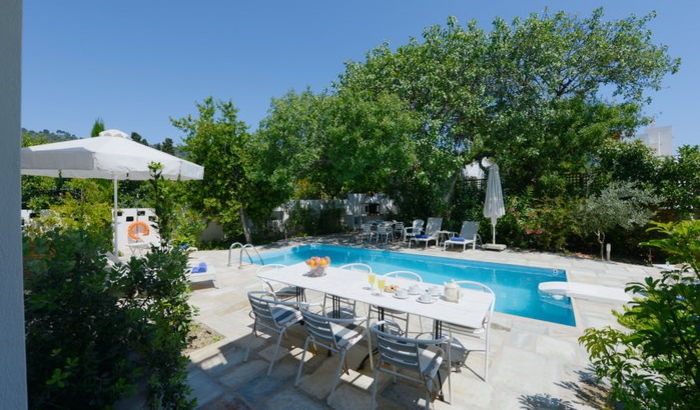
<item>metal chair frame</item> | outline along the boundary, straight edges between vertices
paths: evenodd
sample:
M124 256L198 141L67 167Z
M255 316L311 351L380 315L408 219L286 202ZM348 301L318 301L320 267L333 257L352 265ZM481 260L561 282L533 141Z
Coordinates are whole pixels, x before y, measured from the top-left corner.
M252 331L252 336L246 348L243 362L248 360L252 344L260 328L264 329L277 334L277 338L274 351L267 371L267 375L271 374L275 362L278 354L281 342L288 329L301 322L300 317L297 321L286 324L282 324L278 322L272 312L272 308L277 305L298 308L298 302L286 302L275 300L274 295L266 291L249 291L248 296L252 308L251 315L254 319L254 323ZM262 296L271 296L270 300Z
M277 286L278 282L271 281L260 278L263 291L267 291L273 294L275 299L285 301L297 298L298 295L303 294L303 289L295 287L286 286L283 284L279 283L282 287L276 290L273 283ZM288 265L280 264L269 264L259 267L256 271L256 275L265 270L286 268Z
M383 309L384 317L396 320L401 320L405 322L405 329L406 335L410 329L409 326L410 314L390 309ZM414 272L408 271L403 271L395 271L382 275L386 278L393 277L410 276L410 279L414 280L420 283L424 283L422 277L418 274ZM377 309L370 306L370 318L373 311L379 313ZM422 317L419 316L419 321L422 333L423 324L422 321Z
M373 382L370 408L374 409L376 405L376 396L378 388L378 377L379 371L393 376L395 382L400 378L423 384L426 390L426 409L430 408L435 378L439 376L439 367L432 376L423 370L431 370L421 368L421 354L429 346L435 347L434 355L430 360L431 364L445 355L445 351L439 347L449 340L444 337L431 340L410 338L399 336L402 332L400 326L394 322L384 320L371 325L371 332L376 338L377 347L379 354L373 373L374 382ZM417 373L418 377L412 377L404 372L399 372L398 367ZM448 365L448 386L451 399L451 382ZM447 363L450 362L450 353L448 349L447 354ZM392 369L382 368L384 364L390 365ZM441 367L442 363L436 364Z
M348 370L346 355L351 348L359 344L360 341L367 338L369 345L369 350L371 353L371 343L367 328L361 328L361 331L351 329L360 337L351 344L346 346L337 343L338 330L348 329L347 325L366 323L368 318L362 317L356 317L344 319L338 319L316 314L309 311L308 308L311 304L303 304L301 311L304 322L304 327L308 335L304 343L304 348L297 371L295 382L295 386L298 385L303 371L304 361L309 345L319 346L325 348L330 352L339 353L339 361L332 384L331 390L326 400L327 404L330 404L340 379L342 372L344 366L347 372ZM370 354L370 366L374 365Z
M473 338L481 339L482 333L485 344L484 349L467 349L463 347L466 353L483 351L485 353L484 368L484 373L483 380L487 382L488 378L489 359L490 349L489 340L491 321L496 301L496 296L492 289L482 283L464 280L462 281L455 281L456 284L474 286L491 295L493 299L481 328L469 328L447 323L444 325L451 334L457 334ZM456 371L460 371L461 367L465 365L465 362L455 361L456 365ZM451 350L453 345L453 339L449 344L449 350Z
M322 305L322 310L325 315L329 314L327 307L328 299L334 299L339 308L337 312L329 312L331 313L335 313L340 317L343 313L347 316L356 316L356 310L357 302L352 299L343 298L331 295L325 294ZM339 267L339 269L354 271L366 271L367 274L372 273L372 269L369 265L361 263L350 263ZM359 268L361 269L354 269Z

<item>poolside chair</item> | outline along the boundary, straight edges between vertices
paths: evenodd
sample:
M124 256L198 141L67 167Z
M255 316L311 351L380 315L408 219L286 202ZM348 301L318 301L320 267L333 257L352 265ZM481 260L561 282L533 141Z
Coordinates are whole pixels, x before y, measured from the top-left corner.
M356 317L356 300L338 297L332 295L324 294L324 298L322 308L323 314L335 318L352 317ZM368 274L372 272L372 269L369 265L361 263L351 263L339 267L339 269L343 269L358 274ZM330 300L331 307L329 312L327 307Z
M402 332L398 324L387 320L374 323L371 327L371 332L376 339L379 356L373 372L372 396L370 409L374 409L376 405L376 397L378 386L378 373L382 372L392 375L395 382L397 377L422 384L426 390L426 409L430 408L431 398L435 386L442 390L442 386L436 386L435 379L439 379L439 370L446 358L450 362L449 350L445 359L445 351L439 347L447 342L447 338L443 338L432 340L408 338L399 336ZM449 385L450 372L448 366L447 376ZM385 365L391 366L388 370Z
M424 221L421 219L414 219L411 227L405 227L403 231L403 235L402 239L405 241L416 235L423 234L423 229Z
M410 314L400 311L384 308L384 317L394 321L399 320L405 322L405 332L409 331ZM422 283L423 281L422 277L418 274L410 271L394 271L383 275L385 278L396 277L402 277ZM374 307L370 305L370 318L372 317L372 313L376 313L378 318L379 311ZM422 333L422 317L419 315L419 321Z
M450 353L452 360L451 364L454 366L456 371L460 371L461 367L465 365L466 359L471 352L485 352L483 379L486 383L488 376L489 354L490 350L489 343L489 337L491 321L496 301L496 296L492 289L482 283L471 281L455 281L459 286L475 288L492 296L492 302L481 327L477 328L469 328L447 323L444 324L443 331L447 330L453 336L449 344ZM470 349L463 342L467 340L471 341L475 340L484 342L484 349ZM464 336L464 340L457 339L453 334Z
M252 308L251 315L254 319L254 324L252 332L252 336L247 346L243 362L248 360L252 344L259 331L269 331L270 333L277 334L277 339L274 351L267 371L267 375L271 374L279 349L282 340L288 329L295 325L300 323L302 319L302 314L295 308L299 305L295 302L286 302L275 300L273 294L265 291L249 291L248 296Z
M370 242L372 238L375 237L376 233L377 232L372 229L372 225L367 223L368 224L362 224L360 227L360 231L358 235L361 240L365 239Z
M377 225L377 228L375 232L377 240L377 243L383 237L385 242L388 242L390 240L394 241L393 240L393 230L391 224L387 223L382 223Z
M304 343L304 349L299 364L295 381L295 386L299 384L303 369L305 356L310 343L317 347L323 347L329 351L339 354L339 361L332 384L331 390L326 401L329 406L341 376L343 368L348 369L346 358L346 353L368 335L367 329L359 325L367 321L365 317L356 317L341 319L318 315L307 310L308 305L302 305L301 313L304 321L304 327L308 335ZM372 367L372 359L370 354L370 364ZM371 345L369 351L371 352Z
M424 242L426 250L430 241L435 241L437 245L438 237L438 233L441 229L442 223L442 218L433 217L435 218L428 218L428 220L425 231L425 234L415 235L410 238L409 245L409 249L413 242Z
M262 286L262 290L270 292L276 300L280 300L285 301L301 297L302 301L304 298L304 289L293 286L287 286L278 282L271 281L261 278ZM286 268L288 266L281 264L269 264L259 267L256 272L256 275L267 270Z
M403 222L395 222L393 225L393 230L394 238L398 239L399 238L403 239L404 230L405 226Z
M479 222L469 221L464 221L460 231L459 236L452 236L449 240L444 241L443 246L443 250L446 250L448 245L463 245L463 251L466 250L466 245L471 244L473 249L476 249L476 244L477 240L481 241L481 238L478 233Z
M195 263L188 263L185 273L188 280L192 283L200 283L210 281L214 287L214 288L218 288L217 281L218 278L215 269L212 265L202 261L195 261Z

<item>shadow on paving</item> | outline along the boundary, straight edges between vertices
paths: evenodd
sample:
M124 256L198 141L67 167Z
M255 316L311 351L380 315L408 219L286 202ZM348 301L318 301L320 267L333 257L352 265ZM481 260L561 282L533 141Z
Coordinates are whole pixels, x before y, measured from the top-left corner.
M318 348L315 354L307 353L302 376L298 387L293 386L306 334L302 328L296 328L283 340L281 352L270 376L266 375L275 339L261 334L252 340L250 356L247 361L243 361L246 347L252 338L251 334L227 342L217 347L213 345L193 354L189 370L190 385L201 409L273 409L282 408L286 410L345 409L368 408L371 390L371 371L368 364L361 366L367 351L366 345L351 350L348 356L349 370L341 379L329 408L325 402L332 383L338 359L337 355L329 355L325 349ZM395 384L381 373L377 400L379 409L402 409L423 408L424 391L419 387L399 381ZM252 329L252 321L246 328Z
M555 397L548 394L543 394L523 395L519 397L519 402L525 409L538 410L570 410L578 408L577 405L584 405L599 409L611 408L606 398L607 394L606 386L598 382L592 368L590 366L585 370L574 371L578 377L578 381L565 381L554 383L557 386L573 392L577 400L571 401Z

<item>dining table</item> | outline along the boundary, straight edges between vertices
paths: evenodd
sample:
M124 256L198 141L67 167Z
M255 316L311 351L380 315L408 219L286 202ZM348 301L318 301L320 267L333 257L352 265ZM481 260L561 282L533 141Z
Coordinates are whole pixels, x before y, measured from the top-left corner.
M457 302L448 301L442 294L442 286L435 284L415 281L407 278L395 277L386 278L385 287L391 285L409 288L416 285L420 294L399 298L397 293L383 292L369 285L367 271L341 269L333 266L326 266L324 274L320 276L313 275L309 266L302 262L281 268L266 270L258 273L258 277L265 280L279 282L302 289L328 294L333 301L335 310L335 303L341 299L350 299L374 306L379 313L378 320L383 320L384 310L398 311L433 319L433 335L435 339L442 337L442 324L446 323L474 329L481 328L493 302L493 296L487 293L465 288L461 288L461 296ZM428 304L422 301L428 299L420 296L427 292L433 294ZM304 292L298 292L299 302L304 296Z

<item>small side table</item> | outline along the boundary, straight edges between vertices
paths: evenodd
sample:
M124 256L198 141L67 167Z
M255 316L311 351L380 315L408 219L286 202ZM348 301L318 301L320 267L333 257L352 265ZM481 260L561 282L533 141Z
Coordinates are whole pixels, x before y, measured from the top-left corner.
M452 231L442 230L441 230L436 232L437 236L437 244L438 248L441 244L441 242L443 242L451 237L451 235L456 234L456 233ZM444 240L443 238L444 235Z

